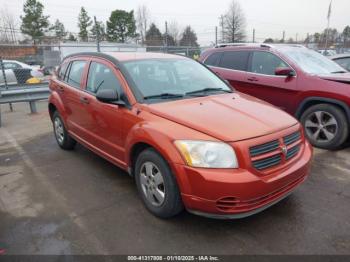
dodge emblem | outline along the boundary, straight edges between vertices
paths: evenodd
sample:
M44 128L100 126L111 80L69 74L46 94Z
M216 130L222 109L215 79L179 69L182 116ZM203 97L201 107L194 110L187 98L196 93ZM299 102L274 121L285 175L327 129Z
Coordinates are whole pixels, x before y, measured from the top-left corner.
M288 149L286 148L288 147L284 145L282 146L281 147L281 151L283 155L287 155Z

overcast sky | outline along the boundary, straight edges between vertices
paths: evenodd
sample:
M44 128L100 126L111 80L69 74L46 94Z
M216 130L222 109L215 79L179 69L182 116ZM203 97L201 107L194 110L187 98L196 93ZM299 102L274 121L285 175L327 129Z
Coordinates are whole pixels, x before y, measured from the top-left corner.
M139 5L143 4L147 5L151 13L151 18L164 32L164 22L175 20L183 27L189 24L196 30L200 44L205 45L209 44L215 40L215 26L219 25L219 16L224 13L231 0L112 0L40 0L45 6L45 14L49 15L52 22L57 18L62 21L68 30L74 32L78 32L77 23L77 16L82 5L86 8L90 16L96 15L98 20L107 20L112 10L119 9L129 10L136 9ZM323 30L327 24L327 13L330 0L240 0L241 5L246 15L247 21L247 31L248 41L251 41L253 28L256 28L256 36L259 41L263 41L266 37L278 38L282 38L282 31L286 30L286 38L295 37L297 33L299 39L304 39L307 33L312 33ZM346 26L350 24L350 0L333 0L333 8L331 22L331 26L341 30ZM22 7L25 0L0 0L0 8L5 7L18 18L22 13Z

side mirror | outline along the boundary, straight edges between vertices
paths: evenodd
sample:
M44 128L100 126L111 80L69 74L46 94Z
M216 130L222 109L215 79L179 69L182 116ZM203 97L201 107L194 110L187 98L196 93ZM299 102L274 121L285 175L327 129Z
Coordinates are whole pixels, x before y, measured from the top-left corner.
M96 94L96 96L97 100L98 100L105 103L111 103L118 102L119 100L119 96L117 91L113 89L104 89L102 90L98 90Z
M294 70L290 68L286 67L279 67L275 69L275 75L279 76L283 76L290 77L296 76L296 74Z

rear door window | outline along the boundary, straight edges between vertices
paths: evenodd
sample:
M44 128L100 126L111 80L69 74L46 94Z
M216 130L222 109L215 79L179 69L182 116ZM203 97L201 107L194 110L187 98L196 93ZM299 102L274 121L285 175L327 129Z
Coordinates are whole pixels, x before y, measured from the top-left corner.
M242 71L247 71L248 62L249 56L250 51L227 51L223 53L220 63L220 67L230 69Z
M253 54L252 59L251 72L259 74L270 75L275 75L275 72L276 68L280 67L289 68L289 65L287 64L281 59L277 56L269 52L255 51Z
M74 87L79 88L80 88L83 74L86 63L86 61L73 61L70 68L69 75L67 81L68 84Z
M204 64L208 65L209 66L217 66L219 63L222 53L223 52L218 52L214 53L210 55L209 56L205 61Z

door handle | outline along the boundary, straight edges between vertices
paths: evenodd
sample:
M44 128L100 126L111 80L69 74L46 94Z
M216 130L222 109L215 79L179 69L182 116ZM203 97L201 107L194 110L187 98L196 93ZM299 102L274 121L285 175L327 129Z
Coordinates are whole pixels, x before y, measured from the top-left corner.
M255 82L260 81L255 77L251 77L247 79L248 81Z
M80 102L84 104L89 104L89 99L85 97L80 97Z

